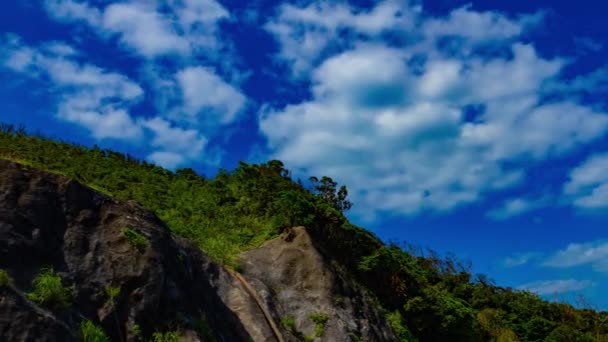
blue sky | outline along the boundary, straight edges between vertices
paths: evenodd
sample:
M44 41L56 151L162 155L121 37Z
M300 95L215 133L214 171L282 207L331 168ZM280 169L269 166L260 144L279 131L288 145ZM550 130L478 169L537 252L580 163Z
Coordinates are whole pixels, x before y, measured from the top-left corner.
M0 121L25 124L30 131L73 142L112 148L170 168L190 167L211 176L221 167L231 169L241 160L252 162L280 159L299 177L328 175L349 188L355 206L349 215L354 222L369 228L385 240L404 241L471 260L476 272L484 273L503 286L528 289L547 297L573 302L582 293L597 308L608 309L608 240L606 232L608 193L608 30L602 19L608 8L596 1L291 1L251 1L183 0L148 1L50 0L7 2L0 14Z

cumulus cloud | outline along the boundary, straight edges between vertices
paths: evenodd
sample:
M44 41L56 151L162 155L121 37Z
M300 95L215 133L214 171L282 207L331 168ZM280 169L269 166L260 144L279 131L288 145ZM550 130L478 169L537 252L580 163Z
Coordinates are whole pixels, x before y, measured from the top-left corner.
M266 28L276 36L281 48L278 56L292 63L294 71L310 76L312 99L278 108L264 108L260 115L260 128L275 156L291 167L314 174L326 174L348 185L357 208L370 218L382 211L404 214L416 214L426 210L443 211L483 199L487 194L519 184L525 177L524 163L538 162L567 153L603 135L608 127L608 115L565 98L551 102L543 101L547 84L556 83L565 64L561 59L547 59L538 55L533 45L520 43L518 37L539 20L540 15L512 18L493 12L477 12L467 7L455 10L445 18L428 18L409 5L400 7L391 1L379 3L373 10L358 12L344 5L331 5L321 2L302 7L285 5ZM462 50L455 54L440 47L437 41L451 26L468 21L480 30L456 30ZM386 19L382 25L366 31L353 19L373 13L382 6L390 6L391 11L382 12ZM508 203L496 217L510 213L522 213L540 204L521 200ZM406 35L413 41L395 45L385 43L381 32L402 32L404 27L410 28ZM501 45L502 53L490 55L466 48L490 41ZM334 35L340 27L359 32L360 36ZM468 115L471 108L478 108L471 119ZM308 39L314 42L306 52ZM330 23L328 18L338 18Z
M152 153L148 158L149 159L164 167L173 168L189 160L195 160L199 158L207 144L207 140L201 133L194 129L186 129L174 126L169 122L159 117L143 122L143 126L151 130L155 135L152 141L152 145L161 149Z
M73 0L45 0L45 8L51 17L61 22L81 22L85 23L103 37L117 36L126 48L130 49L145 57L150 58L166 55L176 55L189 56L196 51L215 48L218 42L217 37L217 22L230 16L227 11L215 0L171 0L160 2L148 2L135 0L109 4L101 9L87 1L77 2Z
M401 6L400 2L390 0L381 2L368 11L357 11L345 4L326 1L313 2L303 8L290 4L284 4L280 7L278 16L266 24L266 29L275 36L281 46L280 58L292 64L292 71L297 76L310 70L319 59L324 51L334 44L340 45L342 42L348 46L348 41L339 41L335 38L344 31L349 31L351 35L358 34L369 36L377 36L387 30L397 26L404 31L414 26L413 8Z
M532 292L536 293L540 295L544 295L578 291L594 286L595 284L594 282L587 280L565 279L558 280L539 281L526 284L519 286L518 289Z
M564 186L563 191L564 195L571 199L574 206L582 209L591 210L598 210L608 208L608 173L605 171L608 170L608 153L603 153L592 156L570 172L570 179Z
M107 71L92 65L79 63L68 57L74 53L72 48L64 44L60 49L57 44L54 48L37 49L23 44L17 39L13 37L6 42L3 48L4 65L16 72L23 73L30 76L48 78L52 86L56 88L59 94L58 114L60 118L80 125L88 129L96 138L137 139L142 135L141 129L128 114L128 109L142 98L143 90L139 85L123 75Z
M219 120L213 120L225 124L234 121L237 114L244 106L246 99L244 95L234 87L225 82L210 69L202 67L189 67L177 72L176 77L181 91L183 104L182 111L185 114L192 120L206 121L214 117L219 117ZM206 117L204 113L212 114ZM202 113L201 118L197 115Z
M143 89L138 84L122 74L108 71L94 65L79 62L71 57L79 55L77 51L67 44L58 42L44 45L38 48L25 45L15 36L8 38L0 50L0 60L6 68L33 78L48 80L50 86L57 95L57 114L59 118L86 128L97 139L116 139L135 144L139 143L145 135L151 137L150 145L155 149L147 158L152 161L165 167L172 168L190 161L200 159L204 155L207 139L198 129L177 126L163 117L137 118L131 114L131 108L143 98ZM215 83L219 88L222 83Z

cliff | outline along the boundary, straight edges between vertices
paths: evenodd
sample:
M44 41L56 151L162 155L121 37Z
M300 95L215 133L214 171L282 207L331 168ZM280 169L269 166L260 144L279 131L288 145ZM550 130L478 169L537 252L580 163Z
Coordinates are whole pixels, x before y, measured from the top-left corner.
M7 272L11 280L0 286L0 339L10 341L67 341L83 339L83 322L90 321L114 341L134 341L174 337L187 341L292 341L307 340L328 341L391 341L396 339L377 307L365 291L319 251L304 227L289 228L279 237L241 255L237 273L212 261L196 246L187 240L173 236L165 224L150 211L135 202L121 202L99 193L73 180L0 159L0 268ZM65 290L65 297L35 295L42 285L34 285L41 274L61 279L58 291Z

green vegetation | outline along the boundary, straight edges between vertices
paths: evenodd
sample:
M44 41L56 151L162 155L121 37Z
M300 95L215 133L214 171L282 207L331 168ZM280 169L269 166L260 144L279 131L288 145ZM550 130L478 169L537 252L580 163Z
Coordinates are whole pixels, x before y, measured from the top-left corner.
M101 328L97 326L89 320L83 320L80 325L80 331L82 342L109 342L110 340Z
M71 287L64 287L62 284L62 280L60 276L56 274L53 268L43 268L39 274L34 279L32 283L34 287L33 292L25 294L29 299L37 303L48 307L61 308L68 308L71 304L74 289Z
M172 172L125 155L96 147L87 148L28 135L22 130L5 125L0 127L0 157L20 162L32 168L41 168L73 178L97 190L121 200L135 200L154 211L170 227L172 233L192 240L214 259L224 264L234 266L241 251L256 247L278 234L286 227L296 225L306 226L314 241L371 293L388 313L387 319L402 341L608 341L608 312L573 308L570 304L546 302L533 293L497 286L485 276L472 274L470 266L452 257L441 258L432 253L422 253L406 246L386 245L371 233L350 223L343 214L353 205L347 200L348 191L327 177L312 178L306 183L293 179L279 160L257 165L242 163L233 171L221 170L213 179L206 179L191 169L180 169Z
M315 337L321 337L324 335L325 331L326 324L330 317L327 314L323 313L314 313L308 316L315 324Z
M120 292L120 288L111 286L104 287L104 291L106 296L106 302L113 307L115 304L116 306L117 297L119 296Z
M122 233L126 238L130 245L131 245L137 249L141 252L143 252L144 251L146 247L148 242L147 239L143 235L136 231L130 228L126 227L122 229Z
M133 336L137 338L137 339L141 339L142 335L142 331L140 325L136 324L135 323L132 327L132 332Z
M296 323L294 318L290 316L286 316L281 319L281 325L286 329L293 333L294 333L297 331L296 327Z
M0 269L0 287L5 286L9 286L13 281L11 277L7 271L3 269Z
M160 332L156 332L152 335L152 339L151 342L179 342L180 338L177 332L166 332L162 333Z

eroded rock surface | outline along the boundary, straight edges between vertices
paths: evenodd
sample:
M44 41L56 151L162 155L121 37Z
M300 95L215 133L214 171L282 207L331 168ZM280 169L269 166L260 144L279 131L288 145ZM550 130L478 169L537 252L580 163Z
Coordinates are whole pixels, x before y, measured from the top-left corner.
M321 341L393 341L397 340L392 331L387 325L383 315L361 287L350 279L317 250L304 227L289 228L279 237L266 243L263 247L243 253L243 276L251 283L268 307L277 321L283 321L283 331L288 340L301 340L304 336L312 338L316 337ZM316 325L312 318L314 314L327 317L321 338L315 330ZM292 319L293 324L284 324Z
M6 270L15 281L9 286L0 285L0 341L79 341L79 325L85 318L96 323L115 341L146 341L155 332L177 332L183 341L297 341L307 339L326 341L391 341L396 339L377 308L361 288L354 283L316 249L305 229L301 227L289 229L279 237L242 255L243 267L240 275L213 262L189 241L172 236L166 225L151 212L134 202L120 202L62 176L28 168L16 163L0 160L0 269ZM25 294L32 290L32 280L45 267L51 267L62 277L64 286L73 288L73 299L68 308L48 307L31 302ZM136 246L124 235L127 228L146 238L143 246ZM327 319L321 334L310 316L315 313L325 315ZM119 294L113 304L105 293L108 287L119 288Z
M176 331L192 340L203 340L209 329L200 329L201 325L211 327L213 337L219 340L233 341L246 340L250 337L237 317L224 303L217 291L217 283L232 280L222 268L208 260L198 249L187 241L173 238L165 225L154 214L133 202L119 202L61 176L26 168L16 163L0 160L0 269L6 269L14 280L14 286L0 289L0 340L15 341L37 340L46 341L69 341L77 338L79 322L83 319L89 319L101 325L114 341L135 341L134 328L137 324L145 337L155 332ZM23 293L31 290L31 282L41 268L52 266L63 278L65 286L74 286L74 301L68 309L51 309L38 306L24 297ZM132 229L146 238L145 248L138 249L130 243L123 233L124 228ZM117 287L120 291L115 304L110 304L104 290L108 286Z

